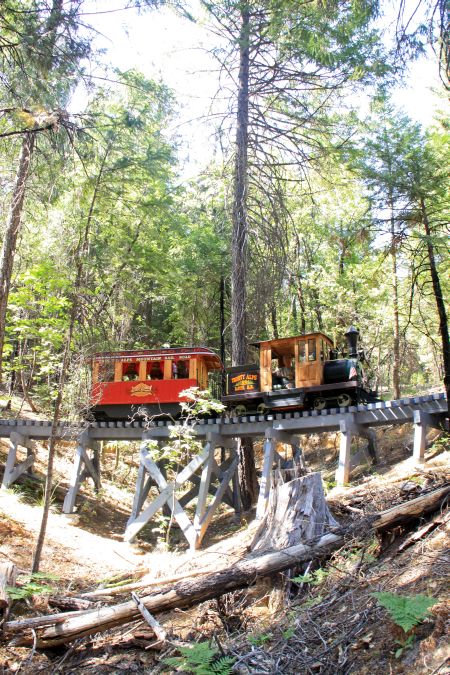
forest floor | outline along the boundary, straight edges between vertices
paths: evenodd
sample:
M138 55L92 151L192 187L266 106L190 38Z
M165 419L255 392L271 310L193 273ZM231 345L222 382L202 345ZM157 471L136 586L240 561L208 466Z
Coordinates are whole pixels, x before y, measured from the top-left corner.
M450 447L448 437L431 436L425 464L416 468L411 462L412 429L407 425L377 431L380 460L376 467L361 467L353 472L351 485L341 488L332 486L338 446L333 435L311 438L304 449L308 467L322 472L329 505L340 525L352 525L352 538L320 566L310 566L302 584L280 577L260 580L252 586L197 605L187 610L176 610L157 617L172 639L165 645L155 645L155 637L144 621L136 621L77 641L69 647L42 651L3 642L0 646L0 673L174 673L161 659L179 654L173 641L208 642L235 660L231 672L291 675L310 673L335 675L347 673L373 675L395 673L442 675L450 672L449 629L449 530L448 509L432 515L435 527L415 541L407 538L426 522L416 523L409 529L397 528L381 539L358 524L362 517L408 500L450 481ZM135 545L121 541L132 502L139 455L138 444L107 444L102 457L102 492L95 494L89 482L84 484L75 516L65 516L61 510L73 458L73 444L60 443L57 454L54 498L40 570L47 578L34 581L45 588L13 603L8 620L56 612L57 597L73 597L119 581L138 579L145 571L155 579L232 564L243 556L252 537L253 511L239 519L225 506L214 519L200 551L190 553L178 527L172 528L169 551L161 540L161 522L147 525ZM31 478L0 492L0 562L11 561L20 569L19 584L26 591L33 549L41 518L42 484ZM371 593L385 591L408 596L423 594L437 600L425 619L405 634ZM40 444L34 472L42 478L45 470L46 448ZM192 673L228 672L216 661L207 668L176 671ZM0 440L0 470L2 474L9 445ZM115 603L130 599L129 593L109 600ZM305 574L305 566L295 572Z

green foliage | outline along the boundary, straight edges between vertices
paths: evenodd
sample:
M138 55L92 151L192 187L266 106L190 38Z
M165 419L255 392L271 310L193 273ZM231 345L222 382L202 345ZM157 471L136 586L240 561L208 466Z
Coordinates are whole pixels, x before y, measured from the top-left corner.
M296 583L307 583L313 586L318 586L324 582L329 575L329 571L322 568L320 568L311 573L307 573L303 575L299 575L291 579Z
M11 485L8 489L11 493L15 494L20 500L33 506L43 507L44 501L44 489L42 485L37 483L31 479L24 477L20 483ZM55 497L59 484L55 484L52 488L50 500L51 505L50 507L53 512L55 509Z
M210 392L206 390L202 391L197 387L192 387L183 391L179 395L181 399L185 398L188 401L182 401L181 406L182 412L189 417L196 417L214 412L215 413L222 413L225 409L225 405L213 398Z
M229 656L225 656L217 657L218 649L213 647L207 642L194 643L191 647L180 647L179 650L182 656L166 658L163 662L178 669L182 670L193 675L229 675L235 659Z
M285 640L287 640L294 636L295 634L295 628L291 627L283 631L282 635Z
M450 433L443 432L433 443L429 451L438 453L448 451L450 448Z
M20 586L11 587L7 587L7 593L12 600L24 600L36 595L49 594L53 592L52 586L47 583L38 583L43 582L58 580L57 576L46 573L34 573L25 577Z
M317 595L316 597L310 598L306 600L302 603L301 608L306 610L314 607L321 603L323 599L323 595Z
M224 405L212 397L209 391L203 391L196 387L192 387L183 391L179 395L181 399L188 399L181 402L181 406L183 417L181 421L175 421L169 428L169 442L160 447L156 441L149 441L147 445L151 456L154 461L165 460L168 465L177 466L188 457L201 451L203 445L196 440L195 429L195 422L199 416L209 414L213 412L220 413L225 409Z
M335 479L323 479L323 481L322 481L325 493L326 494L331 491L335 486L336 488L337 483Z
M435 599L424 595L407 596L403 596L388 592L377 592L372 594L378 601L388 612L394 622L406 632L410 630L425 619L431 607L439 601Z
M156 522L156 526L151 527L151 531L157 534L157 539L159 543L166 542L167 535L168 529L170 522L170 517L166 516L161 512L157 512L152 520Z
M264 645L272 639L273 637L272 633L262 633L257 635L249 636L248 639L250 643L251 644L255 646L260 647Z
M410 635L403 640L396 640L395 642L400 645L398 649L395 652L395 657L396 659L400 658L407 649L411 648L414 641L414 635Z

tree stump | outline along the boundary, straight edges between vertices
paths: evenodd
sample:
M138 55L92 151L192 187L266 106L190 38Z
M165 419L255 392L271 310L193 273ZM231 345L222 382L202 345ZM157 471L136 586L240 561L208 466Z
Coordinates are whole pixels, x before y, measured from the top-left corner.
M275 475L266 513L252 543L251 550L278 550L302 543L312 542L333 528L339 527L338 522L332 516L325 499L320 472L311 473L283 483L281 472L277 471Z
M9 611L10 600L8 596L7 589L8 586L13 587L15 585L17 574L17 567L11 562L2 562L0 565L0 612L3 616L3 618L7 616Z
M275 473L266 513L259 528L254 537L251 547L253 551L280 550L294 545L310 543L318 539L331 529L339 526L329 510L323 490L321 476L319 472L309 474L289 480L292 469L285 473L289 482L283 482L283 473L277 469ZM292 574L292 569L272 576L272 587L269 597L269 609L273 612L279 611L285 604L290 588L290 578Z

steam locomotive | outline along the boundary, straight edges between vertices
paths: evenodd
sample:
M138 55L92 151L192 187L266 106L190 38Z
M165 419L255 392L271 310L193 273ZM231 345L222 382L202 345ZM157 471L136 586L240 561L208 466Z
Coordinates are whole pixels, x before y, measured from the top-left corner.
M225 392L220 391L217 376L224 370L220 358L210 349L198 347L96 353L92 361L92 384L90 414L96 419L126 419L135 415L167 415L176 416L180 414L180 393L191 387L210 388L214 396L221 399L230 414L243 415L252 412L262 413L281 410L322 409L328 407L345 407L355 403L377 401L376 393L368 388L362 366L363 354L356 348L359 332L353 327L347 331L348 355L341 359L330 338L321 332L253 343L259 350L259 363L233 367L225 369Z
M346 333L348 348L346 357L341 359L330 338L320 332L253 343L259 348L259 364L229 368L226 372L226 391L221 400L238 415L255 411L260 413L277 410L321 409L333 407L345 407L356 403L378 401L376 392L370 390L362 367L363 352L358 350L359 331L352 326Z

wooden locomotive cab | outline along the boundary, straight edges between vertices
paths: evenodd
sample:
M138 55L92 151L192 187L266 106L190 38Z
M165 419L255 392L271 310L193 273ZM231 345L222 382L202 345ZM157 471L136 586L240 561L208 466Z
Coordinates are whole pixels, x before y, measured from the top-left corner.
M227 391L223 400L239 414L251 411L262 412L266 410L282 410L312 408L319 410L328 406L347 406L360 400L364 397L362 368L357 358L336 359L336 354L332 340L320 331L299 336L262 341L253 344L259 348L259 387L257 378L258 366L241 366L227 370ZM237 389L232 383L244 383Z
M273 361L283 361L288 362L294 376L292 388L303 388L317 386L323 384L324 361L328 360L330 351L333 347L333 342L325 335L321 333L313 333L302 336L284 338L268 341L259 342L260 354L261 392L269 392L277 389L277 364Z
M320 398L319 393L323 391L324 383L324 363L329 359L333 344L332 340L323 333L318 332L305 335L259 342L260 356L261 392L266 393L263 397L265 406L278 409L314 407L315 398Z
M176 415L180 414L180 393L191 387L198 387L202 390L209 388L209 373L223 369L220 358L208 348L195 348L168 348L157 350L106 352L94 354L92 361L92 385L90 405L90 413L96 419L127 419L133 416Z

